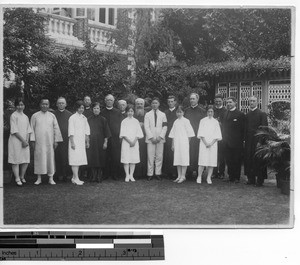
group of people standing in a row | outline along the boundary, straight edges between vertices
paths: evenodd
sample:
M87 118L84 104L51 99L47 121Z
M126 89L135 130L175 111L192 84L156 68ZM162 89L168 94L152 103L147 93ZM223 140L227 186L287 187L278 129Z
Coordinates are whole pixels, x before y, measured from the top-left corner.
M254 156L257 143L255 133L259 126L267 125L267 115L257 108L258 101L256 97L249 98L250 111L245 115L236 108L236 99L232 97L226 99L227 109L223 105L223 99L221 95L216 95L214 100L215 104L208 106L206 110L198 104L199 94L193 93L189 96L190 106L185 109L177 103L175 96L168 96L168 108L165 112L159 110L160 102L158 98L152 99L149 109L145 109L145 99L137 98L134 105L127 104L125 100L118 100L118 108L114 107L114 97L110 94L105 97L105 107L101 110L100 103L96 102L92 104L90 96L76 102L74 115L66 109L67 103L65 98L61 97L57 99L57 109L53 113L49 111L50 103L48 99L41 99L40 104L40 110L32 115L30 122L28 118L23 112L25 107L23 99L16 99L15 103L16 111L10 116L10 136L8 142L8 162L12 164L12 168L17 185L21 186L26 183L25 176L27 167L30 162L30 152L29 145L31 141L34 152L34 172L37 176L36 186L42 182L41 175L48 175L50 184L55 185L54 175L59 179L66 179L70 167L72 171L72 183L79 185L85 183L79 179L79 167L81 172L80 177L87 174L91 181L95 180L100 182L104 179L110 177L116 180L123 176L126 182L135 181L135 177L147 176L150 181L154 176L160 181L163 175L174 178L174 182L181 183L188 177L197 176L196 183L201 183L203 170L207 167L207 183L212 184L212 175L224 179L225 162L227 166L228 181L238 183L240 179L242 160L244 156L245 173L248 178L247 184L262 186L266 173L266 168Z

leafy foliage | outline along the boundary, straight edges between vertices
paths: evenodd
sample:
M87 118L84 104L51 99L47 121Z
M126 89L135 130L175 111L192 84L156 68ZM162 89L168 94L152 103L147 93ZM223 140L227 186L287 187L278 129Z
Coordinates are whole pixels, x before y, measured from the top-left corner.
M45 30L44 25L45 19L37 14L30 8L4 8L4 26L3 30L4 42L3 40L4 48L4 53L3 57L4 61L4 73L6 78L9 78L11 72L15 73L25 84L25 90L31 82L30 76L35 67L48 61L49 57L51 57L51 46L52 42L45 34Z
M175 43L173 52L178 60L187 62L189 64L203 64L211 62L215 62L226 61L234 59L260 58L273 59L283 56L290 56L291 48L291 10L287 8L285 9L193 9L176 8L178 9L165 9L161 12L163 17L162 24L163 26L173 32L177 39Z
M84 95L88 95L95 100L102 100L107 93L112 93L118 96L126 94L126 72L122 60L114 54L104 54L98 51L93 47L88 46L84 49L70 49L66 48L61 50L57 50L55 54L47 64L45 69L38 72L34 78L35 84L32 88L32 95L34 98L35 103L37 103L41 97L47 96L52 103L60 96L66 97L68 101L73 103L79 99L83 99Z
M267 165L276 170L279 175L279 177L286 180L290 179L290 169L291 149L289 144L285 137L280 136L274 128L265 126L258 130L256 137L258 137L263 144L259 145L257 148L255 155L267 163Z

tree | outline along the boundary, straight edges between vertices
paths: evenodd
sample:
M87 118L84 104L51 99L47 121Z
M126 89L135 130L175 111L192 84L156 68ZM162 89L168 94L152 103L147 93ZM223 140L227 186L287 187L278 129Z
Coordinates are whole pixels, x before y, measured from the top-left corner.
M132 61L133 71L135 73L140 69L146 66L150 66L150 62L153 60L157 60L160 52L166 51L170 50L172 40L169 32L156 21L151 21L152 14L156 12L154 8L138 8L134 9L119 9L118 12L117 30L111 34L111 41L114 40L119 49L127 50Z
M86 43L85 49L57 48L51 59L47 62L46 67L35 74L34 79L35 83L32 88L32 95L36 104L43 97L48 97L51 103L55 104L56 99L60 96L66 97L71 106L76 100L81 99L87 94L96 101L102 101L107 93L112 93L117 97L126 94L126 77L127 71L126 58L122 59L114 54L105 54L99 51L90 43Z
M287 8L283 9L274 9L266 8L264 9L229 9L213 10L207 17L207 22L211 31L211 34L223 40L223 47L232 58L258 58L275 59L281 56L290 56L291 50L291 10Z
M13 73L17 75L20 80L24 82L24 91L29 98L32 79L32 72L38 67L47 62L51 55L51 47L52 41L45 34L45 30L44 26L45 18L40 16L30 8L4 8L4 28L3 32L4 38L4 76L9 79L10 74Z
M287 8L285 9L273 9L268 8L264 9L166 9L162 11L163 16L162 25L166 28L174 32L174 36L179 40L175 43L173 52L177 59L191 64L204 64L208 62L218 62L228 60L255 58L277 59L281 56L289 56L291 49L291 10Z

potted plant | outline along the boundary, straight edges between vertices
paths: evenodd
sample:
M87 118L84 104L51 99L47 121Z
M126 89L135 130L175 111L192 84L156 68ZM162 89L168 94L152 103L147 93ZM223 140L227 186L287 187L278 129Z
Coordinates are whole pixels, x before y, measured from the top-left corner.
M273 127L269 126L263 126L257 131L256 135L259 139L259 143L260 143L257 147L255 154L257 158L261 159L265 162L267 166L275 170L276 172L277 187L281 187L281 192L288 195L290 191L290 166L291 150L289 142L289 135L279 134Z

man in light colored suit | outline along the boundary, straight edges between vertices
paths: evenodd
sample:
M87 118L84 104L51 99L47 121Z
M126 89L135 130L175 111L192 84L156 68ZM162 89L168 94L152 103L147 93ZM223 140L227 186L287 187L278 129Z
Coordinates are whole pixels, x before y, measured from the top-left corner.
M158 180L161 180L161 173L163 158L163 152L166 132L167 130L167 122L166 115L158 109L160 105L160 102L158 98L154 98L151 102L151 108L153 109L145 114L144 124L146 136L145 142L147 143L147 149L148 161L147 172L148 180L152 179L155 171L155 175Z

